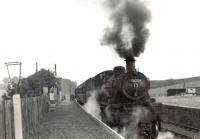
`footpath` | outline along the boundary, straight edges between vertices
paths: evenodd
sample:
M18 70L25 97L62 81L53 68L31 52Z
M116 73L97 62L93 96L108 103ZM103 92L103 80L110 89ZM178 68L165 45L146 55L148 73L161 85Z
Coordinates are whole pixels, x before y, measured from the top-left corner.
M34 133L35 134L31 136L27 139L113 139L117 138L115 137L105 129L97 122L93 119L86 113L74 102L63 102L58 106L56 107L55 111L51 112L49 112L40 124L37 129Z

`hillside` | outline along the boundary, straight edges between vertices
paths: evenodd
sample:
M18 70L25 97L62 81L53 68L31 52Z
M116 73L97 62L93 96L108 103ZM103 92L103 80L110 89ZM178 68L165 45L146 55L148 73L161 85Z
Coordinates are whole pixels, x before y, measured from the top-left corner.
M154 80L150 81L151 87L152 88L156 88L166 86L178 84L187 82L200 81L200 76L196 77L185 78L179 79L175 79L161 80Z

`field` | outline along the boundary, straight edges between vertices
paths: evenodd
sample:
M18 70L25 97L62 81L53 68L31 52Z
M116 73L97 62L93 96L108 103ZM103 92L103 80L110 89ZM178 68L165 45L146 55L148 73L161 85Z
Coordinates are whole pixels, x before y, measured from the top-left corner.
M181 84L189 82L193 82L200 81L200 77L199 76L197 77L185 78L179 79L175 79L161 80L152 80L151 83L151 88L157 88L161 87L174 85L179 84Z
M156 97L156 102L166 103L168 104L180 106L195 107L200 108L200 96L171 96L169 97Z

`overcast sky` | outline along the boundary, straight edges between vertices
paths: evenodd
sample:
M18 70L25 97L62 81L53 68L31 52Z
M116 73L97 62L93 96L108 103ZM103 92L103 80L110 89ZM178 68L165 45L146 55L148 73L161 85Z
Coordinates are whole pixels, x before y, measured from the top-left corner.
M115 65L125 65L124 60L118 57L116 53L108 47L99 45L103 30L109 23L106 9L96 0L37 0L31 1L23 0L0 0L0 79L8 76L4 62L17 61L22 61L22 76L25 77L35 72L35 63L38 62L38 67L53 70L56 63L59 77L67 78L78 82L78 84L104 70L112 69ZM151 79L157 79L180 78L196 76L200 76L200 67L199 63L200 55L200 8L200 0L149 0L149 7L152 12L152 19L148 26L150 30L150 36L146 46L145 52L138 57L136 63L136 67ZM17 67L11 69L11 75L18 75L17 71Z

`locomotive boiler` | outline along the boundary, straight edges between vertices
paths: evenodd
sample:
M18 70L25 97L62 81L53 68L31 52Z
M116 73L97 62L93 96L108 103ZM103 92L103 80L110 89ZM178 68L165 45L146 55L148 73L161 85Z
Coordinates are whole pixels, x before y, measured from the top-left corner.
M126 59L126 69L121 66L114 67L113 71L105 71L89 79L85 82L76 88L75 92L75 96L77 100L80 104L85 104L90 96L92 92L97 94L97 101L100 107L101 112L100 113L103 122L112 127L117 127L119 131L124 128L128 130L134 126L133 130L137 129L138 134L143 137L147 139L156 139L160 128L160 122L159 115L155 111L152 105L151 99L148 93L150 86L150 82L148 78L144 74L140 72L135 69L135 60L132 56Z

